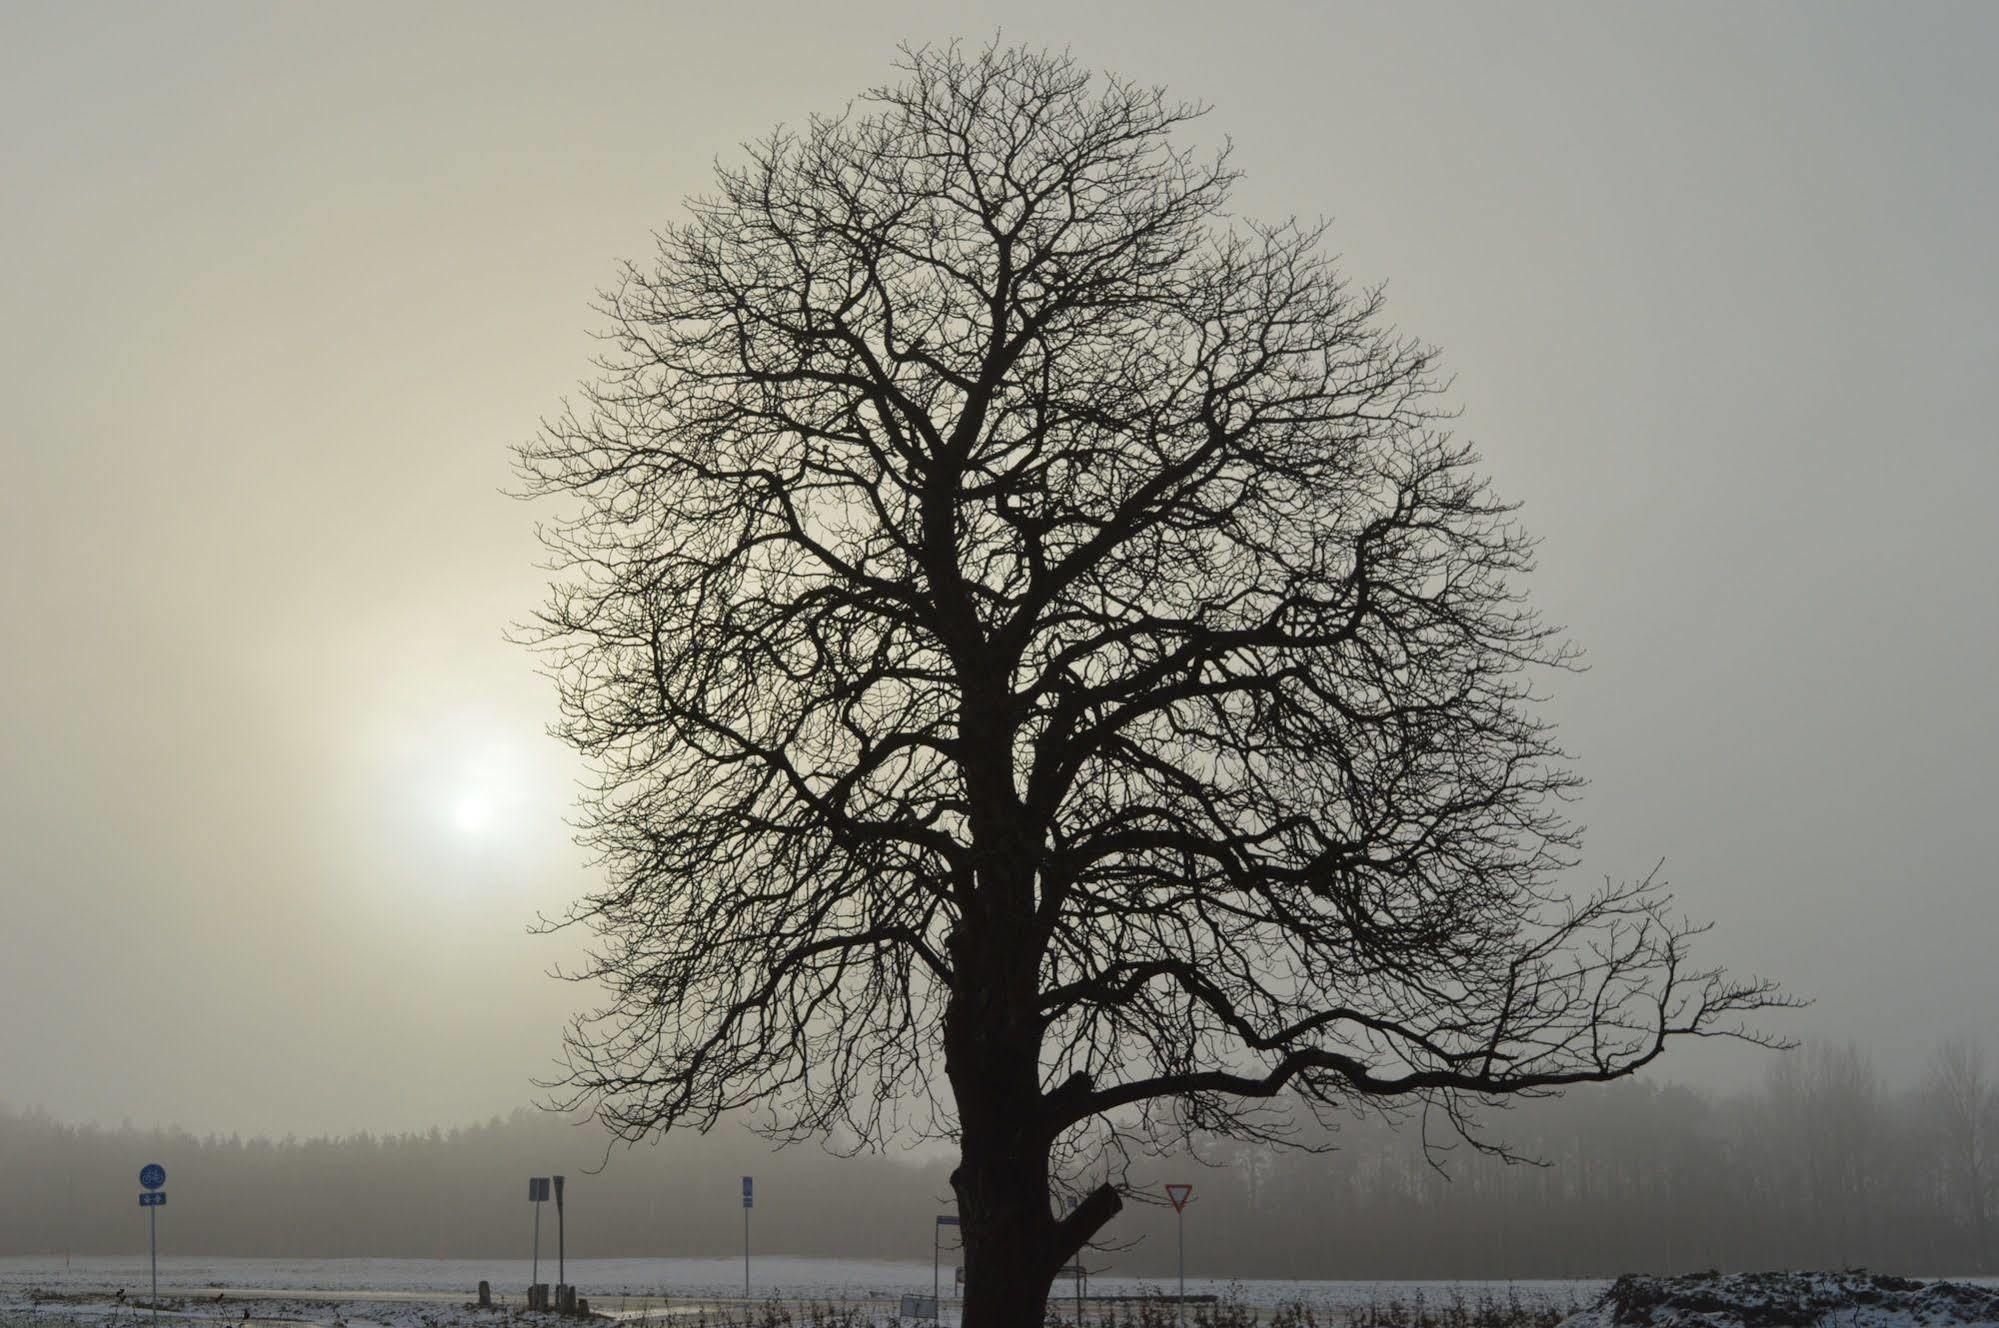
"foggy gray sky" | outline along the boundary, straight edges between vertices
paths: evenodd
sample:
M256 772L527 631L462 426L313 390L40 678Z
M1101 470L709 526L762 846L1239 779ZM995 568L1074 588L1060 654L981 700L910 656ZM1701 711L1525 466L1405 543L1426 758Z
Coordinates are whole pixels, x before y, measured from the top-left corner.
M6 6L0 10L0 370L4 772L0 774L0 1100L68 1117L281 1133L448 1124L523 1103L581 992L541 976L565 946L523 934L586 882L564 827L571 759L541 734L553 695L501 631L538 601L530 510L502 496L513 444L587 371L591 296L740 142L887 78L896 40L1030 41L1215 104L1201 132L1237 140L1245 215L1328 215L1351 276L1389 282L1393 317L1445 350L1468 432L1544 544L1536 601L1588 650L1592 672L1555 681L1555 713L1586 777L1587 883L1666 865L1687 910L1718 921L1708 952L1818 998L1787 1029L1872 1043L1890 1071L1913 1071L1932 1038L1999 1024L1995 530L1991 392L1999 350L1997 8L1986 6L1411 7L1013 4L973 6ZM1743 1065L1693 1054L1667 1075L1725 1077Z

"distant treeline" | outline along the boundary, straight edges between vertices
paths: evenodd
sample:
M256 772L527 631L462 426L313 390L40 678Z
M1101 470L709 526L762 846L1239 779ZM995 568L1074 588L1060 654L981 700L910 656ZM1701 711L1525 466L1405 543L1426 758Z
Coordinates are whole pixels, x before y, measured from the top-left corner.
M1860 1266L1922 1274L1999 1274L1999 1098L1976 1050L1954 1043L1939 1049L1921 1083L1888 1086L1855 1048L1798 1052L1779 1060L1758 1092L1729 1098L1636 1081L1526 1102L1486 1118L1490 1135L1547 1166L1515 1165L1457 1148L1437 1171L1422 1155L1419 1122L1354 1121L1339 1129L1332 1153L1310 1155L1218 1144L1204 1151L1213 1164L1158 1162L1149 1180L1192 1179L1197 1189L1187 1217L1189 1272L1204 1276L1350 1278L1602 1276L1624 1271ZM573 1257L724 1255L740 1250L740 1175L758 1176L755 1242L761 1252L927 1260L936 1212L949 1206L948 1162L936 1152L842 1158L808 1146L772 1153L762 1140L737 1130L611 1153L604 1171L605 1143L594 1131L526 1110L474 1127L409 1135L270 1141L64 1125L43 1114L0 1110L0 1254L123 1253L145 1245L135 1180L143 1162L160 1160L170 1172L165 1248L172 1253L301 1256L522 1257L532 1225L526 1178L559 1171L569 1175L568 1251ZM1122 1275L1165 1275L1174 1258L1170 1209L1133 1204L1109 1232L1122 1244L1087 1259L1091 1267Z

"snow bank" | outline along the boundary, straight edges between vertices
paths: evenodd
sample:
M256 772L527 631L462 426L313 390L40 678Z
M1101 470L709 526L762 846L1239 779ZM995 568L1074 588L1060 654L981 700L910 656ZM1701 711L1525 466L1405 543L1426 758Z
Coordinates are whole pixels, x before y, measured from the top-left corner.
M1962 1283L1920 1281L1855 1271L1840 1273L1697 1274L1677 1277L1624 1276L1618 1279L1592 1308L1565 1321L1564 1328L1941 1328L1965 1325L1999 1325L1999 1290Z

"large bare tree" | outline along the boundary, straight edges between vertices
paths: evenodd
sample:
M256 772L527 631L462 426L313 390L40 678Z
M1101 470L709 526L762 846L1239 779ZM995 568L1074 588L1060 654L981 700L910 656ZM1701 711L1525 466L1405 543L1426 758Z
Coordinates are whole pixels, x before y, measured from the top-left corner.
M1684 926L1650 880L1569 899L1554 884L1578 842L1562 804L1574 781L1531 697L1532 675L1569 657L1519 595L1531 547L1441 419L1434 352L1384 322L1380 291L1352 287L1320 252L1318 227L1239 221L1226 211L1234 170L1175 138L1196 109L1048 53L906 51L901 83L751 147L602 301L609 328L597 378L521 455L531 491L568 499L545 533L557 570L538 636L561 686L565 734L599 772L583 821L607 882L567 919L596 933L586 978L608 995L570 1031L568 1090L631 1141L747 1109L771 1132L867 1144L928 1128L956 1138L969 1328L1039 1323L1052 1276L1117 1213L1127 1145L1202 1132L1281 1137L1287 1112L1421 1101L1460 1123L1480 1100L1631 1074L1675 1036L1728 1032L1772 991L1691 966Z

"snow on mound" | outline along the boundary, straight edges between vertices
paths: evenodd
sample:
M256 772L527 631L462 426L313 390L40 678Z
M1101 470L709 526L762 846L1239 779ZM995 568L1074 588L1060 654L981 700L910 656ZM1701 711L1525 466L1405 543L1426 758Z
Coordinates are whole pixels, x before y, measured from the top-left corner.
M1969 1325L1999 1325L1999 1290L1945 1281L1929 1282L1853 1271L1847 1272L1722 1274L1713 1272L1676 1277L1623 1276L1590 1309L1565 1321L1564 1328L1942 1328Z

